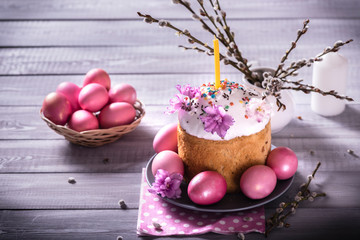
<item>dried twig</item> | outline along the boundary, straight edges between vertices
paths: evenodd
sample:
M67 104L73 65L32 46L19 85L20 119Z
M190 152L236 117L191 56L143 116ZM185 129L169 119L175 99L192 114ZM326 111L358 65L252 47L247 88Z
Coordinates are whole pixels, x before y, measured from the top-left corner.
M154 18L150 15L137 12L137 14L141 17L143 17L145 22L150 23L158 23L160 27L166 27L170 28L174 30L179 34L177 35L183 35L187 37L188 37L188 42L191 44L196 43L202 46L207 49L206 51L197 47L186 47L182 45L178 46L186 50L196 50L199 52L203 52L209 55L213 55L213 48L211 47L206 43L205 43L192 35L187 29L183 30L182 30L177 27L173 25L168 21L164 20L161 20ZM232 65L232 66L240 71L243 71L237 62L234 61L229 59L225 56L221 54L220 55L220 59L223 60L225 65Z
M297 43L302 36L303 35L307 32L308 29L309 19L308 19L303 22L303 28L297 32L297 38L291 44L291 45L290 49L286 51L285 55L283 56L277 69L274 74L274 77L278 77L279 76L278 74L282 67L284 62L288 59L288 57L292 50L296 48L297 44Z
M299 206L300 202L307 200L311 202L318 197L325 197L327 194L323 193L310 192L309 186L319 168L321 164L320 161L314 170L311 175L308 176L308 181L300 186L300 190L294 198L294 200L286 203L282 201L279 205L279 208L277 208L275 213L267 220L267 228L265 234L266 237L275 227L281 228L284 227L290 227L290 224L285 222L286 218L292 214L296 214L296 210ZM289 207L291 209L285 209Z

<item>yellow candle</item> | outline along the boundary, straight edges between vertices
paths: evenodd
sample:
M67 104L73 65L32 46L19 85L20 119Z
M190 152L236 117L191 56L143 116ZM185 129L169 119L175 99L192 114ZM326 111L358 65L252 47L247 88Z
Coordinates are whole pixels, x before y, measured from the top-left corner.
M214 54L215 72L215 89L218 89L220 86L220 62L219 47L219 43L218 39L214 36L215 39L213 40L214 50Z

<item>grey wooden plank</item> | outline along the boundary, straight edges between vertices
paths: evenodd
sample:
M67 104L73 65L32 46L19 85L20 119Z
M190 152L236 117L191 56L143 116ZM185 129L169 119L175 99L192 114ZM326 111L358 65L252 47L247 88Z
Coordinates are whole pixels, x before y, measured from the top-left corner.
M90 69L95 67L106 69L109 73L134 74L132 73L142 74L149 73L153 74L166 73L184 73L188 74L201 73L213 73L213 59L205 54L188 51L184 53L175 45L165 45L157 46L105 47L77 47L21 48L1 48L0 51L0 75L15 75L78 74L84 74ZM282 46L275 44L254 45L250 44L242 47L244 55L251 61L257 61L263 66L276 66L280 57L288 46ZM312 57L321 52L324 47L333 43L332 39L330 43L319 45L315 44L309 45L300 45L288 61L297 60L306 57ZM358 62L360 45L353 44L342 49L342 54L348 58L350 62L349 67L350 79L356 77L356 62ZM235 68L221 64L222 74L238 72ZM311 70L311 68L301 69L301 74Z
M1 223L0 227L1 239L7 240L10 239L65 239L117 239L117 236L121 236L125 239L157 239L153 237L136 237L136 228L137 210L101 210L53 211L39 210L37 211L1 211L0 214ZM359 233L359 225L360 208L336 209L330 209L318 208L316 209L298 209L296 215L289 217L289 222L292 226L288 229L276 229L271 232L268 238L261 234L257 233L246 234L246 239L251 240L259 239L293 239L298 240L307 239L311 240L316 239L356 239ZM209 239L238 239L235 234L231 235L221 235L210 233L208 234L191 236L187 237L182 236L181 238L192 240ZM271 213L274 209L266 209L266 217L269 217ZM158 239L179 239L179 237L163 237Z
M105 172L110 173L132 173L141 172L141 169L146 166L146 163L155 153L152 147L152 141L158 128L154 126L147 134L142 134L144 137L129 135L113 143L97 148L87 148L71 144L65 140L29 140L1 141L0 148L0 173L47 173L51 172L56 173L100 173ZM322 162L321 170L326 171L330 171L356 172L360 171L360 159L348 154L346 150L351 149L359 155L360 149L358 138L331 138L323 140L316 138L283 138L273 137L272 143L276 146L285 146L291 148L297 155L299 162L299 169L309 172L313 169L318 161Z
M131 173L140 172L142 168L146 166L146 163L155 153L152 147L152 139L154 135L152 135L137 138L135 142L130 136L98 148L88 148L71 144L65 140L45 140L37 141L33 140L27 141L20 140L12 141L5 141L1 142L0 153L1 151L0 162L0 173L10 172L14 173L41 172L48 172L59 173L63 172L74 173L108 172L119 173Z
M100 174L92 173L80 174L76 173L56 174L52 173L50 174L0 174L2 180L1 187L1 205L0 209L104 209L108 208L116 210L120 208L118 203L120 199L124 199L129 209L138 208L141 174L139 173L126 173ZM76 181L75 185L68 183L68 177L74 177Z
M5 0L1 1L0 10L1 19L119 19L134 18L137 11L141 10L146 11L150 11L155 15L169 17L183 18L189 15L182 7L172 5L170 1L155 0L151 1L140 0L128 2L121 2L114 0L105 0L100 2L93 0L87 1L83 0L74 2L69 0L59 2L52 0L45 3L39 0L22 1L20 0ZM319 0L309 1L294 0L289 3L285 1L279 1L273 0L269 1L259 0L253 1L247 0L235 5L229 1L221 1L222 7L227 10L229 17L236 18L276 18L281 17L285 18L304 17L325 17L330 18L335 17L342 18L359 17L359 3L355 0L347 0L339 1L331 0L323 1ZM196 6L195 1L191 0L194 6Z
M349 133L353 138L359 138L359 125L357 120L359 113L357 106L357 104L353 105L348 105L342 114L332 117L324 117L313 112L311 109L310 105L305 105L297 104L296 107L294 117L290 123L280 132L272 135L276 137L289 138L302 138L300 137L308 138L306 137L322 138L324 142L326 139L335 138L338 136ZM303 120L298 119L299 115Z
M1 211L0 216L1 221L0 228L0 238L3 239L86 239L117 239L117 236L121 236L125 239L132 239L136 238L136 228L137 210L128 210L124 211L118 210L105 210L68 211Z
M0 106L38 106L42 104L43 100L48 93L55 91L57 86L62 82L73 82L81 87L85 73L77 75L62 75L54 76L50 75L42 76L0 76ZM122 83L128 83L134 86L137 92L138 98L147 105L158 104L168 104L170 99L178 91L174 88L178 84L182 85L189 84L193 86L199 86L204 83L214 81L214 74L207 74L118 74L112 74L110 75L113 86ZM356 104L359 102L360 90L360 83L355 76L360 75L360 68L353 68L347 86L347 94L355 99L355 102L347 102L347 104ZM292 91L296 104L310 104L311 98L310 94L305 94L301 92ZM222 74L222 77L232 81L241 83L242 74L232 73ZM300 76L305 80L305 82L311 83L312 77L312 72L308 71Z
M359 111L360 105L356 104L348 105L344 112L340 115L333 117L323 117L312 112L309 105L298 104L296 109L295 116L302 116L303 120L300 120L295 117L282 131L273 135L274 137L285 138L316 138L320 139L327 138L359 138L359 131L360 125L359 120ZM29 139L33 140L64 139L63 136L59 135L49 128L46 124L40 117L39 113L41 106L17 107L7 106L9 107L0 107L0 139L4 140ZM153 136L155 132L167 123L175 122L177 118L176 114L169 115L164 113L169 105L153 105L145 103L145 108L146 114L141 123L135 131L124 136L124 140L133 142L143 138L149 140L149 136Z
M0 209L30 209L119 209L118 201L123 198L129 208L138 208L141 174L139 173L52 173L32 174L28 173L20 174L10 174L2 173L0 176L1 183L0 196ZM315 208L319 207L326 208L356 208L360 207L360 194L357 193L360 186L360 175L356 172L342 171L339 169L332 169L332 171L325 171L321 169L317 174L315 179L310 188L313 191L326 193L328 197L316 199L313 203L305 202L301 206ZM307 181L307 176L312 173L312 169L298 169L292 186L287 192L275 201L271 202L266 206L275 207L282 201L293 199L298 191L300 185ZM68 184L68 177L73 177L77 180L75 184ZM312 167L315 168L315 162Z
M87 21L8 21L0 22L0 46L6 47L53 46L147 46L171 44L175 46L188 43L181 37L176 37L171 30L157 27L157 24L147 24L138 19L134 20L98 21L91 20ZM296 32L302 25L304 19L289 19L285 21L281 19L243 19L239 20L229 20L228 23L231 28L236 34L236 39L239 45L266 45L270 43L275 43L283 47L285 51L293 38L296 37ZM310 27L309 31L299 43L299 45L318 44L324 44L318 51L339 39L359 38L360 19L321 19L315 18L310 21ZM171 23L181 28L187 28L196 38L207 40L213 38L210 34L203 30L199 22L182 20L171 20Z

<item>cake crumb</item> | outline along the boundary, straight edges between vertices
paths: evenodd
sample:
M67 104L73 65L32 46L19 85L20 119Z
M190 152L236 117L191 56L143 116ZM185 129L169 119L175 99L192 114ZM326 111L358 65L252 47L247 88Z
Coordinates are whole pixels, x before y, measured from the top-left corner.
M103 158L103 163L106 164L110 163L109 162L109 158L105 158L104 160Z
M300 116L296 117L300 120L302 120L304 119Z
M247 216L243 218L243 221L248 222L248 221L252 221L253 219L254 218L250 217Z
M237 238L243 240L245 240L245 235L244 234L239 232L237 235Z
M311 150L310 151L310 155L312 155L312 157L315 153L315 151Z
M73 184L77 183L76 182L75 178L71 177L68 178L68 183Z
M357 158L358 158L360 157L356 154L355 153L353 150L349 149L348 148L347 153Z
M157 231L162 231L162 227L159 223L155 222L152 223L154 227Z
M123 209L127 209L127 206L124 200L122 198L121 201L120 199L118 203L122 210Z

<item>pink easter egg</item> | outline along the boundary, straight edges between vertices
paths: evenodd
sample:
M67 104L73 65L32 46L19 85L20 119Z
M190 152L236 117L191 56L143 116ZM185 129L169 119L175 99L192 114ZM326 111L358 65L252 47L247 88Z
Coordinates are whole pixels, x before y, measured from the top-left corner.
M127 103L123 102L115 102L117 103L112 103L108 105L104 108L101 111L98 117L101 128L109 128L128 124L132 123L134 121L136 114L136 112L133 106Z
M176 152L178 151L177 143L177 123L173 123L166 125L159 130L155 136L153 141L153 145L154 151L158 153L165 150L170 150Z
M72 111L74 112L77 110L81 109L81 108L78 101L78 97L81 90L81 88L75 84L71 82L61 82L57 87L56 92L63 94L69 101L72 107Z
M109 98L111 103L116 102L127 102L132 105L134 105L136 101L137 97L136 90L129 84L125 83L121 83L113 87L109 90Z
M248 197L252 199L260 199L264 198L270 194L275 188L277 180L275 173L270 167L263 165L256 165L247 169L242 175L240 181L240 187L243 193Z
M88 72L87 73L84 79L83 86L83 87L89 84L93 83L97 83L103 86L108 90L110 89L111 83L110 77L106 71L102 69L96 68L97 69L93 69Z
M108 94L106 89L102 85L95 83L91 83L82 88L79 94L79 96L78 100L80 105L83 110L87 110L91 112L96 112L103 108L107 103L108 101Z
M162 169L167 171L170 173L168 174L175 173L179 173L184 176L184 167L182 159L180 158L178 154L172 151L166 150L157 154L154 158L152 164L152 172L155 177L156 174L158 169Z
M46 96L43 102L42 109L43 115L54 123L58 125L65 125L67 122L72 113L72 108L70 103L66 97L63 94L55 92L52 92Z
M266 164L271 168L272 168L276 175L278 179L283 180L288 179L294 175L297 170L298 164L298 160L296 154L290 149L286 147L278 147L273 150L272 150L268 156Z
M79 110L75 112L74 112L71 117L68 123L69 128L70 128L76 131L80 132L88 130L98 129L99 127L98 121L96 117L92 113L85 110Z
M225 178L217 172L213 171L205 171L198 174L192 179L188 185L188 195L191 200L195 203L201 205L208 205L213 204L220 201L224 197L226 193L227 186Z

